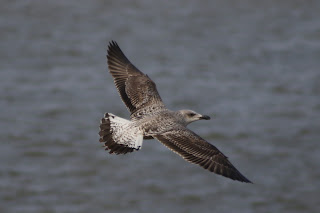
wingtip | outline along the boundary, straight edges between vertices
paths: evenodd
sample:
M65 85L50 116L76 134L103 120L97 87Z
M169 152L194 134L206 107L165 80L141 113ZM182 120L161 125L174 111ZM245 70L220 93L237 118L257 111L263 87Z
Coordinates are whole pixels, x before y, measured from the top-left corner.
M253 184L253 182L252 182L244 176L242 175L241 174L242 177L238 179L235 179L241 182Z
M117 42L113 40L112 39L109 43L108 47L110 48L110 47L114 46L118 46Z
M131 63L128 59L124 54L116 41L112 40L109 43L107 50L107 54L106 56L108 61L109 69L110 71L110 63L111 65L112 61L116 61L118 65L119 64L122 64L124 66L130 63Z
M255 184L253 182L247 179L247 182L245 183Z
M247 179L244 180L240 181L242 182L252 184L254 183Z
M109 54L111 50L112 52L112 49L117 48L119 48L119 46L116 41L112 40L110 42L109 40L108 48L108 52Z

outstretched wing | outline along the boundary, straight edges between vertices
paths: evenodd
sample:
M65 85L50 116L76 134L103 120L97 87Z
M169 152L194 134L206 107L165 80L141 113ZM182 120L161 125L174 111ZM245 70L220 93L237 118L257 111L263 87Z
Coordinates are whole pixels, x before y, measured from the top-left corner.
M114 79L115 84L118 91L123 101L133 117L139 117L144 108L151 108L153 112L165 107L158 92L155 84L150 78L135 67L127 58L123 53L118 45L115 41L109 42L107 58L109 70Z
M227 157L214 146L206 141L196 134L187 128L181 127L181 128L167 132L163 134L154 136L157 139L166 146L189 162L197 164L206 169L217 174L222 175L231 179L243 182L251 183L252 182L242 175L229 161Z

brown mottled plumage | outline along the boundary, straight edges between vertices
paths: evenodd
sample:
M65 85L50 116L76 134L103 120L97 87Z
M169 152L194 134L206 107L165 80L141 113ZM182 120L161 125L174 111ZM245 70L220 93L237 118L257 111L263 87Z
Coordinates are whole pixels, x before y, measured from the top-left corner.
M237 181L252 183L248 179L241 174L229 161L227 157L215 147L187 128L189 123L199 120L210 120L209 116L199 114L191 110L186 110L172 111L167 109L163 103L154 83L149 77L137 69L127 58L123 53L116 42L112 41L109 44L107 57L109 70L114 80L117 89L121 97L131 114L131 120L127 120L114 115L110 113L106 113L100 124L100 141L105 144L106 150L110 150L110 153L125 154L141 148L143 139L150 139L154 138L158 140L170 149L178 154L187 161L193 163L197 164L210 171Z
M107 57L109 70L114 79L115 84L117 89L118 90L123 101L131 113L131 118L139 117L140 113L144 113L144 109L155 108L151 111L156 111L156 109L166 109L157 90L155 84L148 76L144 74L140 71L128 60L119 47L116 42L112 41L109 46Z

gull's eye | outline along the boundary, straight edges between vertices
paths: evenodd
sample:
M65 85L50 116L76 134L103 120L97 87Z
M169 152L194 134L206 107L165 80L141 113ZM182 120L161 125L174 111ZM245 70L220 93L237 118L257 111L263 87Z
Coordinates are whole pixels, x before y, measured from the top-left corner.
M191 117L195 116L197 114L193 113L189 113L188 115Z

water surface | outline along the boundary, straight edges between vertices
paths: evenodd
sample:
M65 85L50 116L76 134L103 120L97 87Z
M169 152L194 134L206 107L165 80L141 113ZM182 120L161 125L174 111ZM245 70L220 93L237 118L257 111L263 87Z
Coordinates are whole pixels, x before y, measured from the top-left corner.
M125 1L5 1L0 8L0 59L0 141L0 212L42 213L51 212L213 212L319 212L319 182L320 98L320 27L319 4L314 1L271 1L265 2L249 1L177 1L173 2ZM208 172L195 165L188 164L155 140L146 141L141 151L122 156L109 155L100 147L98 132L99 120L106 111L128 118L129 114L119 97L107 69L105 56L107 44L111 39L115 39L132 62L154 80L165 103L171 109L189 108L198 112L212 116L212 120L191 124L190 128L218 147L243 174L256 184L251 185L236 182Z

